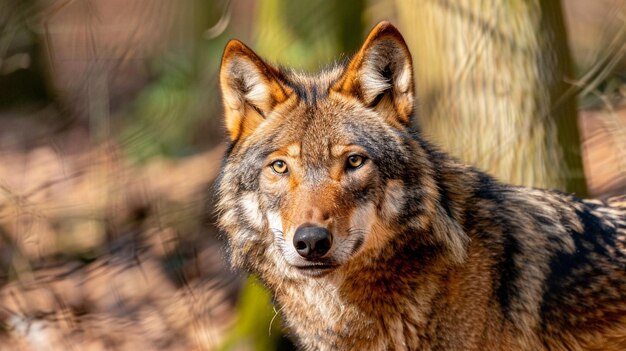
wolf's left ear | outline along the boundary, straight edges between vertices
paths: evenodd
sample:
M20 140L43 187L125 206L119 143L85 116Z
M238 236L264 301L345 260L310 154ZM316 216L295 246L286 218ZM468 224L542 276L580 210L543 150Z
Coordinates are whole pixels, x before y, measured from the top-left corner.
M400 32L389 22L383 21L376 26L370 33L360 49L350 62L342 76L333 88L335 91L358 98L366 105L378 109L382 112L387 111L386 116L392 122L408 126L414 107L414 88L411 56L407 46ZM394 110L389 110L390 106Z

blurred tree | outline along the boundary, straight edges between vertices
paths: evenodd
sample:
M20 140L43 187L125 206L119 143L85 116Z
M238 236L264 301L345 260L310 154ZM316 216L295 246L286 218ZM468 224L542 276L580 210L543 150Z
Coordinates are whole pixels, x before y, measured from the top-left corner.
M50 98L46 85L46 79L41 56L42 51L40 36L33 29L28 20L39 10L34 0L13 1L9 0L0 0L0 109L13 108L17 106L35 103L46 103Z
M318 69L321 64L326 64L341 55L350 54L357 50L361 42L364 28L363 13L365 6L365 0L327 1L321 0L301 1L275 0L263 0L258 3L257 15L255 25L256 33L254 49L264 57L272 61L298 68L312 70Z
M585 197L586 189L582 166L574 89L568 89L565 79L572 78L570 60L560 2L533 0L461 2L446 0L412 1L396 0L400 23L414 56L417 90L421 99L419 105L424 131L452 154L495 175L502 180L522 185L565 190Z
M208 38L204 37L203 33L220 21L225 14L227 6L224 1L193 0L177 4L161 1L144 4L168 20L160 30L167 45L162 54L153 56L150 61L149 70L153 76L150 84L143 88L133 102L131 115L122 129L121 139L129 156L137 160L145 160L158 155L165 155L170 157L185 156L196 152L199 146L214 146L221 141L221 118L216 118L220 107L216 75L221 57L221 52L228 37L218 35ZM201 128L201 124L209 124L210 128Z

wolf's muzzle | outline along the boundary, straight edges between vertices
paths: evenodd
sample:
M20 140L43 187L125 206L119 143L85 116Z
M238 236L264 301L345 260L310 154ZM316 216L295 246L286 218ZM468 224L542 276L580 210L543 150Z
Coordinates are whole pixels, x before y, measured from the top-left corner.
M330 249L332 244L332 234L325 228L308 224L304 224L296 230L293 240L293 245L300 256L307 259L314 259L323 257Z

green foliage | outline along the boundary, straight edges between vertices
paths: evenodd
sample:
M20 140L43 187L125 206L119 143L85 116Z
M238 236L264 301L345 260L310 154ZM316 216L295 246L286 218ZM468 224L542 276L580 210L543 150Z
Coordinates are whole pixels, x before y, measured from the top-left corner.
M237 347L246 346L255 351L263 351L276 350L281 334L280 318L278 318L277 313L273 308L271 302L271 295L258 281L255 277L249 277L243 289L239 302L239 319L235 327L222 346L221 350L225 351L239 349Z
M217 112L220 108L217 75L222 50L226 42L225 36L209 41L197 39L191 51L181 50L155 60L152 70L156 72L157 79L144 89L135 101L129 119L122 129L121 140L129 156L140 161L159 155L174 157L186 156L197 151L191 141L196 137L197 126L206 119L217 120L221 114Z
M353 53L361 42L364 29L363 12L365 5L365 0L327 1L320 0L304 1L266 0L260 1L255 23L256 33L254 49L263 56L269 59L291 67L309 70L315 70L337 58Z
M178 58L164 70L162 76L154 83L142 91L136 102L129 125L123 130L122 137L126 150L134 159L145 159L160 154L173 156L181 153L184 149L188 139L189 130L196 117L192 113L194 104L198 101L196 83L193 78L193 68L188 58Z

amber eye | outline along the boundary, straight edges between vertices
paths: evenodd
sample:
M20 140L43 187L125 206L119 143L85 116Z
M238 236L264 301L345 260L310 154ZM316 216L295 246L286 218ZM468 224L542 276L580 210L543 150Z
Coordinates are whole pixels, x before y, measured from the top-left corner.
M347 167L351 169L355 169L359 167L364 163L365 159L363 156L359 155L350 155L347 160Z
M280 160L278 160L271 163L271 167L276 173L283 174L287 173L288 169L287 165L284 161Z

